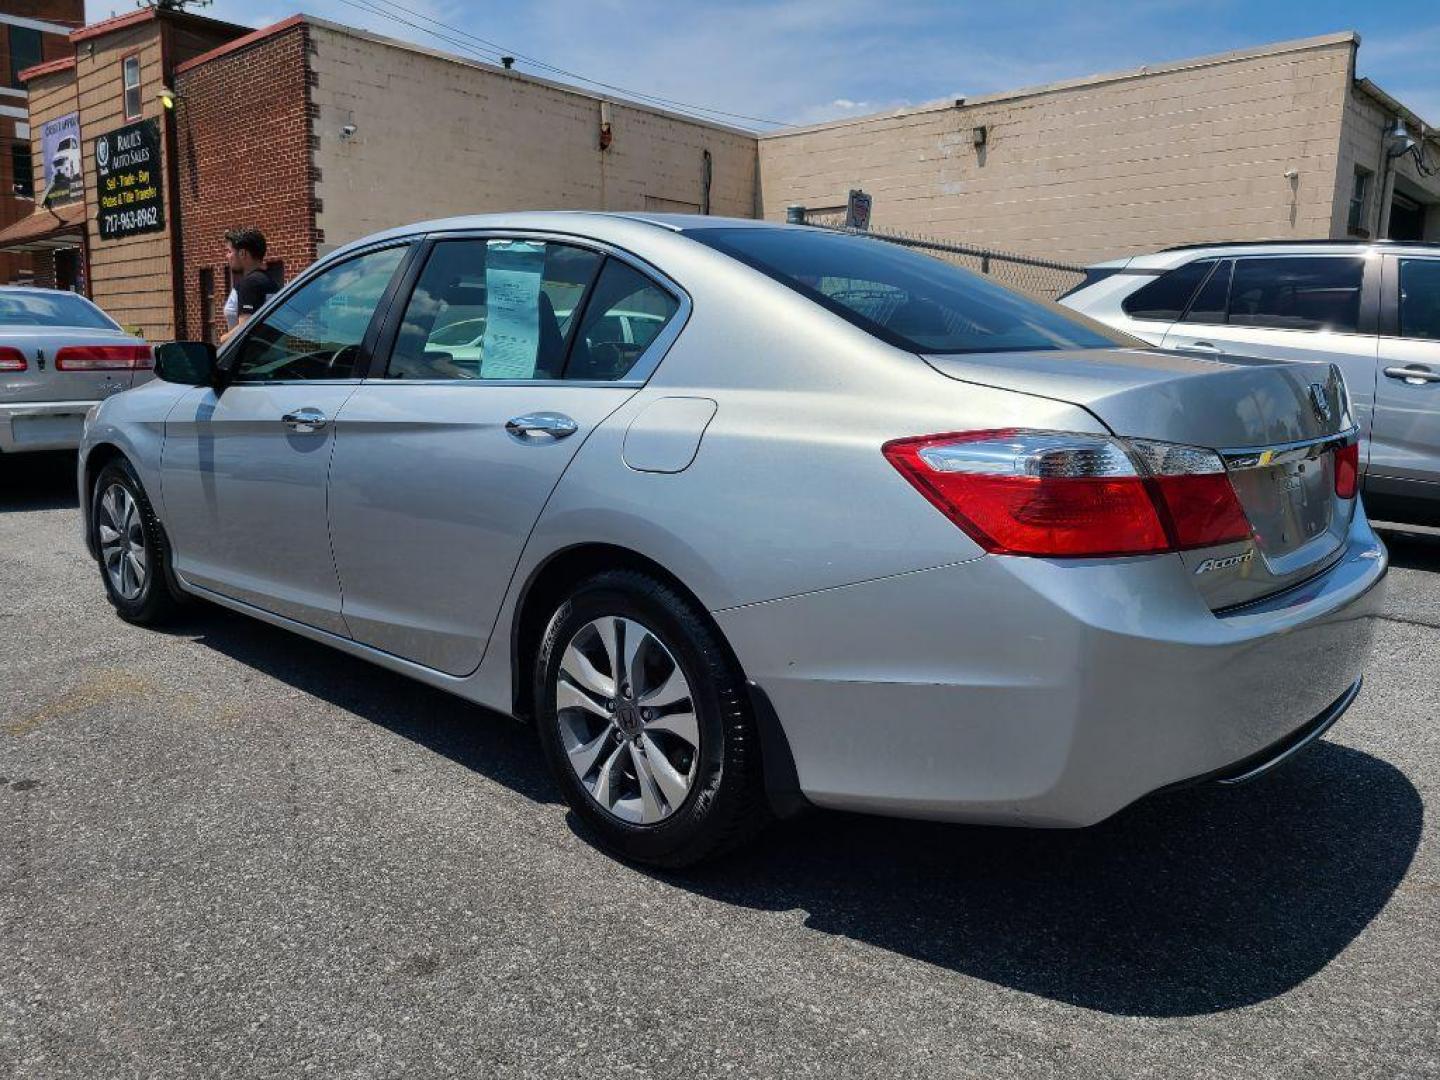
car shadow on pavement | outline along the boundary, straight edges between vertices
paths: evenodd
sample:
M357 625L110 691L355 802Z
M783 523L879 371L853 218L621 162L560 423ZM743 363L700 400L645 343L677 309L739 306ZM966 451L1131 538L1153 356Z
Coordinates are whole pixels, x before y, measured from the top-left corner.
M285 630L207 603L200 603L165 631L191 639L308 694L342 708L506 786L537 803L560 803L560 795L548 773L532 729L510 718Z
M1322 970L1381 911L1404 877L1419 844L1423 809L1417 790L1396 767L1360 751L1322 741L1271 776L1241 788L1198 787L1148 798L1092 829L1062 831L964 827L816 811L773 827L750 846L716 863L683 873L648 873L659 882L746 909L805 912L805 925L989 982L1098 1011L1129 1016L1168 1017L1210 1013L1250 1005L1287 992ZM531 730L507 718L282 630L210 605L202 605L173 631L387 729L545 805L561 801Z
M77 458L75 452L47 452L0 455L0 513L73 508L79 506L76 478Z
M1392 567L1429 571L1440 571L1440 529L1387 524L1378 528L1389 551Z
M1090 1009L1128 1016L1169 1017L1210 1013L1257 1003L1290 990L1325 967L1379 913L1402 880L1419 844L1422 800L1404 775L1381 759L1324 741L1275 774L1241 788L1199 787L1149 798L1089 830L1057 831L963 827L818 812L771 831L759 844L716 865L687 875L657 875L660 879L726 903L766 910L804 910L808 927L915 958L972 977Z

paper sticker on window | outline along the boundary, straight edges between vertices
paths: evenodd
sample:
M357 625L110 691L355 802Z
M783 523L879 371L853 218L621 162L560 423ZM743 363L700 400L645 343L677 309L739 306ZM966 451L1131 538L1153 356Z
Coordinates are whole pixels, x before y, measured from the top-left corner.
M481 377L485 379L530 379L535 377L540 338L540 288L545 265L545 249L542 243L491 241L487 244L485 271L486 295L486 319L481 351Z

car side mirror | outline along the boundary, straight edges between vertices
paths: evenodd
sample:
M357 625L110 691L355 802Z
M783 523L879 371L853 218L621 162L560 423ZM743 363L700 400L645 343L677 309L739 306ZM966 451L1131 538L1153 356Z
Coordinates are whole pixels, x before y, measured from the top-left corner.
M216 386L217 367L215 346L206 342L184 341L162 343L155 350L155 374L159 379L176 384L195 386Z

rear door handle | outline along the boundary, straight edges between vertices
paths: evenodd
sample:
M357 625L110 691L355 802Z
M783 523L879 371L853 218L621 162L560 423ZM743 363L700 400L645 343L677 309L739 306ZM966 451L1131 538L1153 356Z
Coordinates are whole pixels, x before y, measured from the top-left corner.
M295 432L300 433L312 433L322 430L327 426L328 420L324 413L318 409L311 407L306 407L282 415L282 422Z
M1414 366L1388 367L1384 369L1384 374L1390 378L1403 380L1410 385L1419 386L1431 383L1440 383L1440 372L1436 372L1425 366L1416 365Z
M566 415L553 412L539 412L513 418L506 422L505 429L513 437L522 442L536 442L546 439L559 440L574 434L578 429L577 423Z

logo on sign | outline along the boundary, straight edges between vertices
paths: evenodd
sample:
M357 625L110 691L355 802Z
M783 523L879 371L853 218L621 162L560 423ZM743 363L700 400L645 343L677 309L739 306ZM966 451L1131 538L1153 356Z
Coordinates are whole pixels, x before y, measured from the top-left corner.
M107 139L102 138L96 141L96 157L98 166L102 169L108 168L109 156L109 147Z

